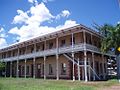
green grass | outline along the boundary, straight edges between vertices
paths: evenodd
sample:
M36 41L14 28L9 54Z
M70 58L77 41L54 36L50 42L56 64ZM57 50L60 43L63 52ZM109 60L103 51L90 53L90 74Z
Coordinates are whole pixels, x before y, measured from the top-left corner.
M103 83L102 81L96 82L97 81L93 82L87 82L87 83L80 81L82 82L76 81L74 82L70 80L58 80L60 81L52 80L46 80L38 79L26 78L28 79L20 78L0 78L0 90L97 90L101 88L101 90L102 90L102 88L111 86L112 85L118 84L117 80L104 81Z

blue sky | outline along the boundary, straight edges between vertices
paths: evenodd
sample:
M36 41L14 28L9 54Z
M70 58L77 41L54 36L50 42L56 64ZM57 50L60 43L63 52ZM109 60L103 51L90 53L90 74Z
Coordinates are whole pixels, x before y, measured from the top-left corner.
M115 25L120 19L120 9L118 4L118 0L0 0L0 38L0 48L4 47L2 46L7 46L16 42L16 40L23 41L27 40L31 38L36 37L41 35L59 30L63 28L65 28L76 25L77 24L83 24L89 27L92 27L94 21L95 22L101 25L105 23L107 23Z

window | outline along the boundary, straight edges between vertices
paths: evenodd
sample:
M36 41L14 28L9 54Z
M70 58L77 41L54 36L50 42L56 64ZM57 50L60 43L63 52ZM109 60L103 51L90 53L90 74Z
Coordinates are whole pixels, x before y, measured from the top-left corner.
M27 66L26 69L26 74L29 75L29 66Z
M49 43L49 49L52 49L53 47L53 42Z
M65 40L61 40L61 46L60 44L61 47L65 46Z
M66 74L66 68L67 70L66 65L66 63L62 63L61 66L61 74L64 75Z
M49 64L49 75L52 75L53 73L53 69L52 64Z

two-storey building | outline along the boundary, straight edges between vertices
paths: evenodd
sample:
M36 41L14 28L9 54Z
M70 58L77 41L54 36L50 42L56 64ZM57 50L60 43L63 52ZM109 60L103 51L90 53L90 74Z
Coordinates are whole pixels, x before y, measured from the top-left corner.
M24 77L45 78L43 79L49 78L64 79L70 79L77 80L75 79L82 80L86 80L84 81L93 80L106 79L107 71L107 59L110 57L114 57L114 55L113 54L109 52L105 54L100 53L100 48L102 36L101 34L83 25L78 25L76 26L65 29L52 33L42 36L32 39L22 42L9 46L0 50L0 59L4 61L6 63L5 72L6 72L5 76L10 77Z

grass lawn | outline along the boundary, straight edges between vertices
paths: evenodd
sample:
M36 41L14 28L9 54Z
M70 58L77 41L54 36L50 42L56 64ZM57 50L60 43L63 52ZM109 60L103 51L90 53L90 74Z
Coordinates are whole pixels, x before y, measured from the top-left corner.
M93 82L88 82L86 83L82 81L76 81L74 82L70 80L58 80L60 81L52 80L48 80L38 79L26 78L28 79L20 78L0 78L0 90L103 90L105 88L109 87L113 85L117 85L118 84L117 80L102 81L96 82L97 81Z

